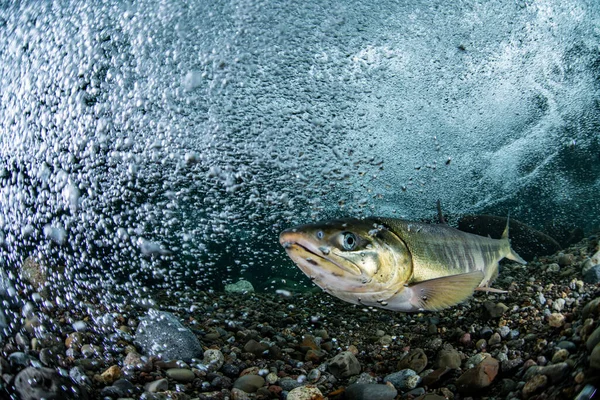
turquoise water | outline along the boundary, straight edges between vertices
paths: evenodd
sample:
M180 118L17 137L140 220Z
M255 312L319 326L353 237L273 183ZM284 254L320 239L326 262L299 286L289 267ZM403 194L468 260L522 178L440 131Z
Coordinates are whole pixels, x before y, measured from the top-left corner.
M55 282L67 280L79 291L124 287L138 300L153 289L186 290L217 288L245 276L267 291L283 286L282 279L302 279L277 243L277 233L293 224L335 216L389 215L416 219L434 216L437 198L451 216L486 212L514 217L541 229L551 224L578 226L589 232L599 227L600 160L598 156L600 7L595 1L553 1L379 2L305 1L131 2L84 2L3 4L0 16L0 267L7 282L17 280L18 268L27 256L40 256L66 271Z

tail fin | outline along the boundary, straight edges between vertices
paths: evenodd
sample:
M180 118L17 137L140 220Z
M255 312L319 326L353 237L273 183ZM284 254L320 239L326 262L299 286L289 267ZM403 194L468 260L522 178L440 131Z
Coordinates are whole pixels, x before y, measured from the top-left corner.
M508 237L509 235L509 219L510 217L508 215L507 219L507 223L502 235L501 239L504 240L508 240L509 252L505 257L509 259L517 262L522 264L526 264L528 263L514 251L510 246L510 242Z

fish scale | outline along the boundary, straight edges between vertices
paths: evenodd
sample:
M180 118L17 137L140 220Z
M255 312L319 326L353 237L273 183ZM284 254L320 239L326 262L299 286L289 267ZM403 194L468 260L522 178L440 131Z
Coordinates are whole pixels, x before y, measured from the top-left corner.
M509 243L507 239L493 239L463 232L443 224L437 225L432 225L398 219L378 218L374 220L384 225L393 232L399 235L406 244L411 253L413 262L413 281L419 281L446 276L450 273L456 274L477 271L483 271L486 277L482 285L486 285L497 273L498 261L511 252Z

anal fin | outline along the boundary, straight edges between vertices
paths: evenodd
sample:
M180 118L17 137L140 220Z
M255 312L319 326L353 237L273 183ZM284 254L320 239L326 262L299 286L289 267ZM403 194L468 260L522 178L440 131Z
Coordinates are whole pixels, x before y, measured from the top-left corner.
M478 271L468 273L460 274L431 279L413 284L408 287L412 294L410 298L410 302L415 308L430 311L437 311L455 305L464 301L470 297L484 278L483 272Z

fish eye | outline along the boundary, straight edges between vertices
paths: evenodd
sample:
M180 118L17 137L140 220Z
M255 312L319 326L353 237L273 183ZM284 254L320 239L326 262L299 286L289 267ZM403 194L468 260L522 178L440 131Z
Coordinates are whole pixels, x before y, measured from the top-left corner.
M350 232L345 232L343 235L343 240L342 245L343 243L343 248L348 251L351 251L355 249L357 245L357 239L355 234Z
M317 239L323 239L324 235L323 231L318 231L316 234Z

